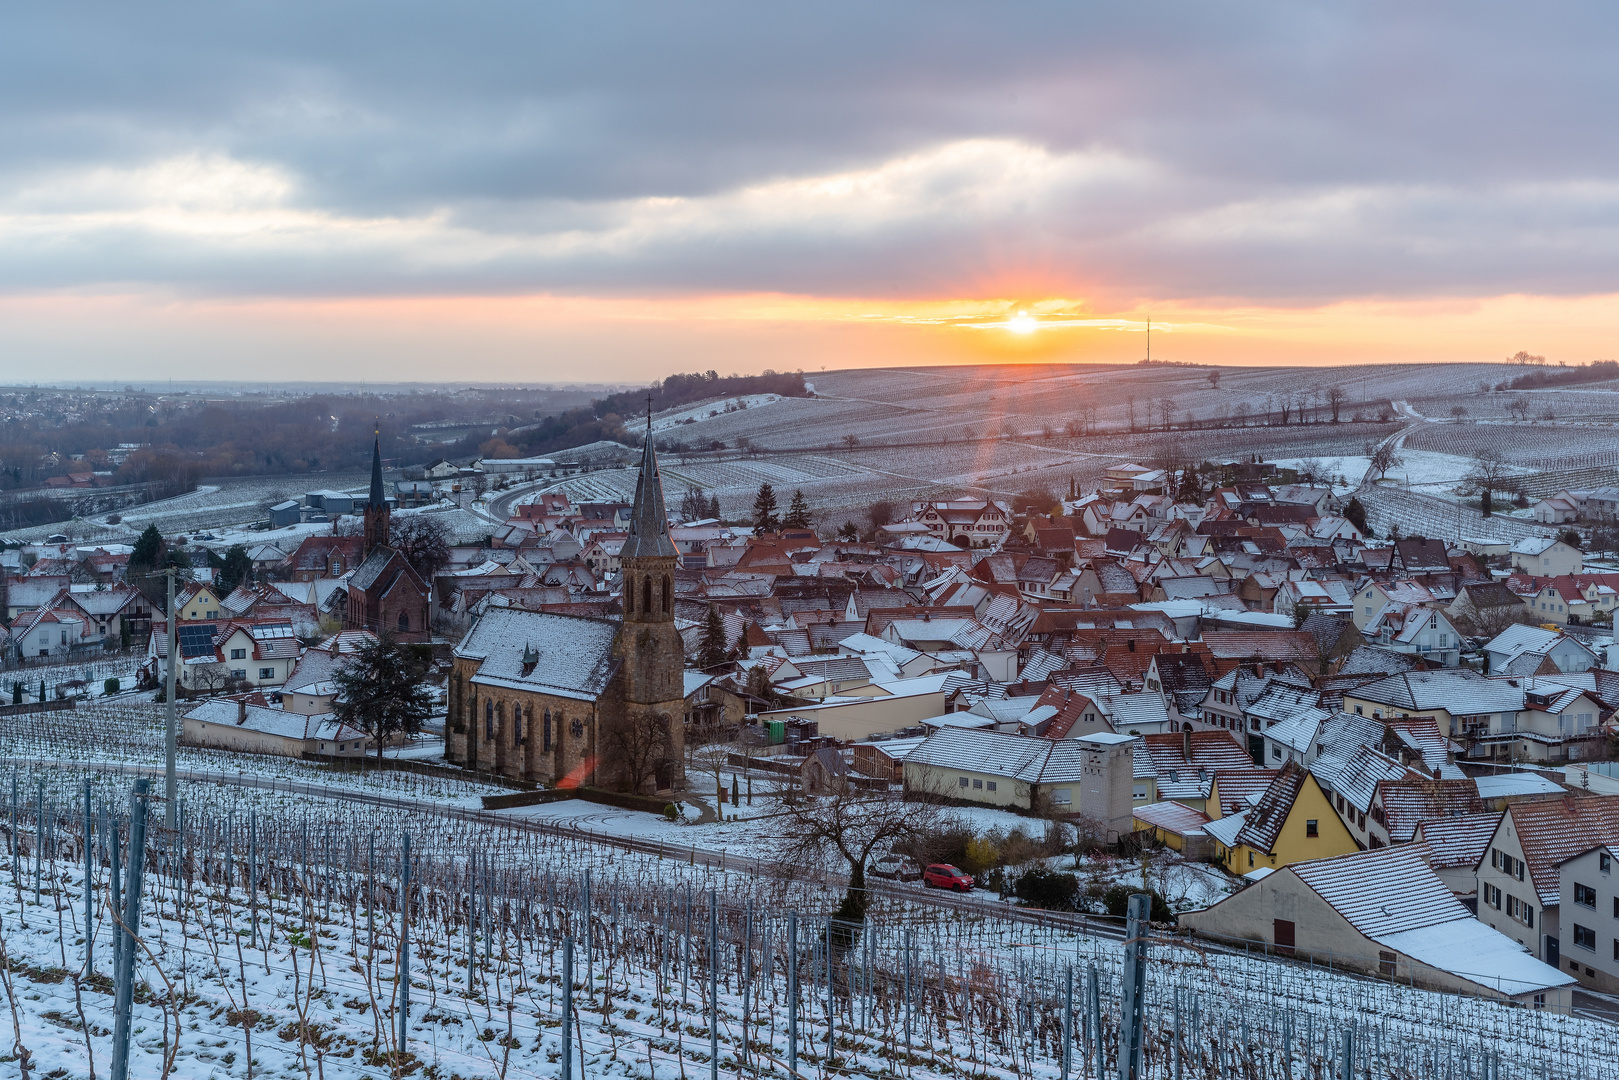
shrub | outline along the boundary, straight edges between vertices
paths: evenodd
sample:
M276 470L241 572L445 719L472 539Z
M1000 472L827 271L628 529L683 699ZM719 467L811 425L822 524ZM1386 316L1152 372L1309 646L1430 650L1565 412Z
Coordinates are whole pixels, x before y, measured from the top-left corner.
M1074 911L1079 887L1076 875L1056 872L1037 867L1026 871L1017 878L1012 887L1012 894L1026 906L1055 911Z
M681 808L673 803L665 804L663 811L663 815L665 819L671 822L680 821L683 815Z
M104 695L109 696L116 695L120 690L120 680L117 678L107 678L104 682Z
M1114 885L1107 889L1103 896L1104 908L1109 915L1121 918L1127 916L1129 899L1132 894L1142 891L1138 888L1121 885ZM1150 920L1156 922L1175 922L1175 916L1162 896L1155 891L1151 891Z

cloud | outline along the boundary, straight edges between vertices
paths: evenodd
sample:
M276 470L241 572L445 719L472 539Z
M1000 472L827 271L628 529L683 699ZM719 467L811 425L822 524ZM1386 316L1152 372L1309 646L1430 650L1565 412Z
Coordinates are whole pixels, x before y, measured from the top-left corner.
M765 292L834 297L1077 296L1119 309L1141 298L1290 305L1368 298L1606 292L1619 271L1619 152L1606 134L1618 76L1605 49L1619 16L1599 4L1547 4L1529 21L1516 5L1484 3L1457 9L1255 3L1090 7L1036 2L1002 10L956 2L825 3L806 8L736 2L546 6L497 1L452 11L424 4L292 3L205 9L30 8L0 44L0 291L19 293L147 289L193 295L320 297L547 292L621 295Z

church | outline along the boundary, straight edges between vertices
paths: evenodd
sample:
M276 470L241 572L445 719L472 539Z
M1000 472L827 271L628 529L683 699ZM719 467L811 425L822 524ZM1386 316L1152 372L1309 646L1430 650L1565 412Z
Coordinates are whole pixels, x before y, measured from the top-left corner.
M682 642L674 624L674 578L679 555L670 537L649 420L628 534L621 551L623 621L502 608L489 609L455 647L450 681L445 756L451 763L551 786L602 786L643 792L678 787L683 779L684 656Z
M374 448L369 497L363 509L362 561L347 580L344 631L365 630L380 634L386 632L403 641L430 641L429 612L430 589L404 557L390 545L391 513L385 495L378 433Z

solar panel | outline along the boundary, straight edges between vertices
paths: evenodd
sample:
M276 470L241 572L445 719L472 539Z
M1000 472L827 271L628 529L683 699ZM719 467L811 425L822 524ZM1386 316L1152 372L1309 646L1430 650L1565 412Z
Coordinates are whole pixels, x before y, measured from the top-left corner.
M216 628L214 623L193 623L179 625L176 630L182 658L189 658L213 653Z

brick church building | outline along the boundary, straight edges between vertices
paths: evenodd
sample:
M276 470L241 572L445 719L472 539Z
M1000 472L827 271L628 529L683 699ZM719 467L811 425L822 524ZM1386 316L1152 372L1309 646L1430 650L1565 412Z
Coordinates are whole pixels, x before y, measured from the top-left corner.
M683 785L684 646L674 624L674 576L679 557L671 538L649 422L628 534L621 551L623 617L621 621L503 608L489 609L456 646L450 680L445 759L467 767L551 785L609 786L631 790L667 789Z
M369 497L363 509L362 561L348 580L344 630L366 630L376 633L388 632L405 641L429 641L431 637L429 622L430 588L398 551L389 546L391 515L384 492L379 435L374 447Z

